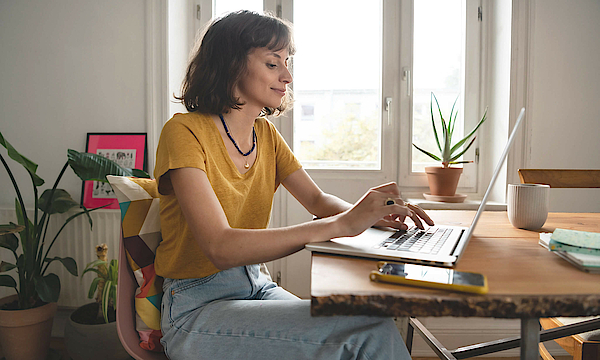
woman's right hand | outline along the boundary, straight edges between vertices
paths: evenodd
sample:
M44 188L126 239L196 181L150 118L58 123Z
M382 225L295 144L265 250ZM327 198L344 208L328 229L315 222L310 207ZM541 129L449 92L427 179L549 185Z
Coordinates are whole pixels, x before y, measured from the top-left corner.
M428 215L418 206L406 203L400 198L400 192L396 183L392 182L372 188L355 203L353 207L339 215L340 227L342 234L339 236L355 236L361 233L370 227L375 225L405 230L409 227L404 222L405 217L410 217L417 227L424 229L421 219L430 226L435 224ZM393 200L393 204L388 204L389 200Z

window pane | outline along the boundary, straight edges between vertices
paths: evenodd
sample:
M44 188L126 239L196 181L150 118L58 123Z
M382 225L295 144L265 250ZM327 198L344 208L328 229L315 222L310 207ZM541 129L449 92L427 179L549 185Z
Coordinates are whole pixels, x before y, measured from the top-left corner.
M249 10L254 11L259 13L263 13L263 0L214 0L213 15L220 16L224 14L224 13L241 10Z
M365 1L349 6L347 0L294 0L294 31L297 50L293 60L294 120L294 151L305 168L331 168L380 169L381 115L381 6L380 1Z
M460 139L463 132L462 110L460 105L463 104L461 90L464 77L464 41L465 19L463 15L463 0L420 0L414 2L413 100L413 143L422 148L434 154L439 155L439 151L433 133L430 108L431 92L437 97L445 120L448 120L454 100L460 95L456 105L459 111L453 139ZM436 166L440 164L413 147L412 152L412 171L424 171L424 166ZM441 132L439 114L434 100L434 111L438 135L441 139Z

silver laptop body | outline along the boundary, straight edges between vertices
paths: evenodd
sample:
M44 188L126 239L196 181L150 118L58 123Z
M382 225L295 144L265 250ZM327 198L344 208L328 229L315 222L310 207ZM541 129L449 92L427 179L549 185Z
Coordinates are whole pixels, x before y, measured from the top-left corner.
M388 260L446 267L452 267L456 265L464 252L480 217L484 210L490 193L510 150L518 129L524 118L525 108L522 108L500 159L476 214L469 227L437 225L421 230L414 227L406 231L399 231L370 228L358 236L337 238L324 242L307 244L305 248L310 251Z

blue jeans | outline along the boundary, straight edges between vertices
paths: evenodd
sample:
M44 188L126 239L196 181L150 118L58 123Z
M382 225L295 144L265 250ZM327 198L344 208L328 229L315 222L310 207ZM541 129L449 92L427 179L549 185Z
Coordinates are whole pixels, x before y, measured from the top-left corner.
M228 269L206 277L197 279L165 279L163 287L162 314L161 326L163 335L161 342L169 359L311 359L411 359L407 349L392 319L364 316L310 317L310 301L300 299L278 286L260 272L258 264Z

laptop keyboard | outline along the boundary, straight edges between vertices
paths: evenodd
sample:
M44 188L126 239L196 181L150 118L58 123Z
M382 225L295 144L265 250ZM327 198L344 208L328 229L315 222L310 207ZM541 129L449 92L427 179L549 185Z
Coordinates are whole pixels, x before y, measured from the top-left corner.
M398 231L396 232L379 244L373 247L377 249L381 248L394 251L403 251L416 252L436 255L450 235L453 229L443 228L430 228L426 230L421 230L416 227L413 227L406 231Z

